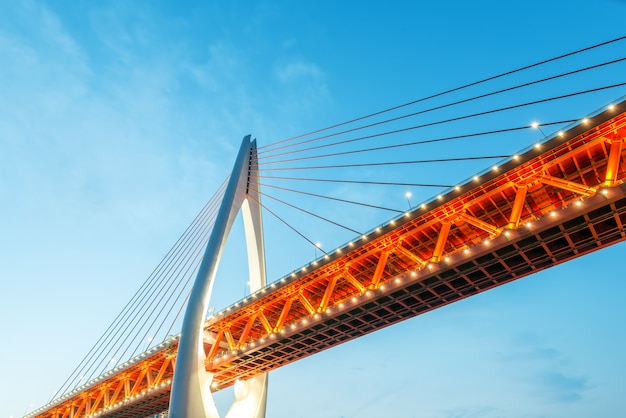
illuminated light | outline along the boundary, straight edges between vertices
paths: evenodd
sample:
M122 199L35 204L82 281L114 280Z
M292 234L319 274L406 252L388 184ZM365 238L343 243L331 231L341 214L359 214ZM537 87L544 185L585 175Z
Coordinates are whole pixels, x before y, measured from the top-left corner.
M330 257L327 253L324 258L325 258L327 261Z
M411 272L411 276L414 277L417 275L416 271L415 270Z
M498 167L497 166L493 166L492 169L494 171L498 171Z
M490 243L491 242L487 239L486 239L483 241L484 245L489 245Z
M470 252L469 248L465 248L467 249L464 249L464 253L467 254L471 253Z
M445 259L445 262L449 262L450 261L450 257L445 257L444 261Z
M354 246L354 242L350 241L349 244L350 247Z
M458 191L460 190L460 186L456 185L458 186L455 186L455 190Z
M371 296L371 291L368 290L365 292L366 296Z
M318 248L322 248L321 247L322 244L319 242L318 242L314 245Z
M341 254L342 250L341 252L341 249L337 249L336 253L337 252L339 254Z
M351 299L353 303L356 303L358 299L356 297L352 297L352 299Z
M581 206L582 204L583 203L579 200L575 202L576 207L577 206Z
M366 235L362 235L361 237L364 241L367 237Z
M218 386L216 382L213 382L211 385L211 386L213 389L217 389Z
M437 197L438 200L441 200L443 197L440 193Z
M390 223L390 225L395 225L395 220L392 220L388 223Z
M296 277L296 274L294 273L291 274L292 277Z
M383 290L385 289L385 286L384 285L380 285L380 289Z
M505 236L509 237L507 236L510 236L510 232L509 231L505 231L504 235L505 233Z
M615 105L614 104L610 104L607 108L609 110L613 110L615 109Z
M319 317L320 317L318 313L317 312L314 316L314 319L319 319Z
M325 313L330 314L332 310L329 306L325 311Z
M277 287L276 286L275 282L274 284L273 282L270 287L273 288Z
M428 266L427 264L428 269L432 269L433 267L433 265L429 263Z
M531 222L528 222L524 225L526 225L526 227L530 228L531 226Z
M395 278L394 282L396 283L400 283L401 281L401 279L399 278Z
M563 131L559 131L558 134L558 136L562 137L563 135L564 137L564 132Z
M409 217L410 215L410 213L409 212L405 212L404 216L405 214L405 217Z
M271 333L270 335L270 339L275 339L276 337L275 333Z
M295 323L294 325L293 323L291 326L292 329L295 329L296 327Z
M306 267L302 267L301 271L304 272L308 271L307 270Z
M412 196L411 192L406 192L405 195L406 198L410 198Z
M476 181L480 180L479 179L479 178L476 174L474 177L473 175L473 180Z
M263 339L262 337L260 340L260 343L264 343L265 341L264 337Z
M539 149L541 148L541 144L540 143L536 143L534 147L535 149Z
M318 264L317 260L316 262L315 260L313 263L314 266L317 266Z
M378 232L381 232L381 227L379 227L375 230Z
M513 158L514 160L518 160L520 158L519 155L515 154L514 153Z
M558 214L554 211L551 211L550 214L553 218L554 217Z
M536 128L540 127L539 126L538 122L532 122L531 127L536 129Z
M602 191L601 189L601 193L604 195L607 195L608 194L608 190L607 189L603 189Z
M587 124L589 121L589 119L587 118L583 118L582 121L582 123Z
M341 302L339 305L339 308L343 308L344 306L343 302L342 304Z

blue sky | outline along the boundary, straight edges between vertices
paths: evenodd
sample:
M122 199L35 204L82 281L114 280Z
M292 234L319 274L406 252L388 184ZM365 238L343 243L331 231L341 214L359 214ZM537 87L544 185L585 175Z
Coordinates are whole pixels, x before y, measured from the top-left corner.
M154 267L229 172L241 138L250 132L262 145L327 126L623 35L624 1L531 1L523 2L336 2L99 2L95 3L3 1L0 17L0 278L4 288L0 300L4 340L1 350L0 418L17 417L45 403ZM623 376L626 371L623 294L626 289L619 261L625 247L621 244L378 332L271 373L268 417L619 417L626 411ZM562 104L550 104L461 126L429 129L432 136L530 124L532 120L549 121L579 118L626 93L623 87ZM275 279L310 260L316 254L312 248L268 219L268 278ZM420 151L420 156L512 153L541 138L535 130L502 141ZM624 81L624 65L595 76L586 76L511 96L511 102L523 102L551 94ZM458 182L488 165L484 162L411 171L416 180ZM328 191L362 200L363 196L404 209L404 189L364 190L338 187ZM300 226L313 239L329 249L350 239L349 234L305 223ZM236 257L242 228L236 227L219 273L226 278L242 276ZM218 278L216 306L223 306L241 297L242 283ZM341 222L356 221L362 229L372 227L389 215L338 213ZM592 52L595 62L622 57L623 44L607 52ZM562 71L559 63L527 76L531 79ZM438 190L412 190L415 205ZM218 401L226 405L229 395L218 394ZM589 63L581 59L567 69ZM487 107L504 103L494 99Z

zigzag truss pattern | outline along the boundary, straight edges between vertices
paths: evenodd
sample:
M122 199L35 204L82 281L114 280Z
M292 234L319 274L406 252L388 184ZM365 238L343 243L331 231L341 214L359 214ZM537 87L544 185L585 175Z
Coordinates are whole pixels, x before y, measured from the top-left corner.
M205 326L206 370L214 374L212 389L219 390L235 383L400 321L626 239L626 159L626 106L621 102L589 118L449 192L333 252L327 256L265 287L207 320ZM94 416L138 417L166 410L178 341L174 338L29 416L55 418Z

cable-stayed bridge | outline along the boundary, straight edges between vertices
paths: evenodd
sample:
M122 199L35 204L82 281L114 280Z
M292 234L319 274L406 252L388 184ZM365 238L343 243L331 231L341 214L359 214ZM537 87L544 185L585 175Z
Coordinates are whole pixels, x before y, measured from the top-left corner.
M626 216L626 165L624 143L626 135L626 103L620 99L583 118L568 120L568 125L521 152L512 154L485 170L417 206L412 206L373 230L359 234L351 241L330 252L320 250L321 257L287 276L257 289L253 293L202 322L202 367L212 375L211 390L221 390L297 360L387 326L624 240ZM176 335L66 393L29 416L60 417L97 416L143 417L168 410L180 340ZM254 144L242 148L247 155L240 172L244 173L244 191L239 193L250 205L280 219L261 199L273 199L260 182L272 177L263 174L263 167L271 166L264 152L275 158L292 154L289 144L277 143L273 148L256 150ZM219 224L218 208L230 188L224 184L205 209L210 217L211 231ZM623 83L554 96L550 101L623 86ZM523 127L545 129L553 123ZM293 163L297 158L288 157L282 162ZM534 100L524 105L535 105L543 100ZM206 240L197 239L201 248Z

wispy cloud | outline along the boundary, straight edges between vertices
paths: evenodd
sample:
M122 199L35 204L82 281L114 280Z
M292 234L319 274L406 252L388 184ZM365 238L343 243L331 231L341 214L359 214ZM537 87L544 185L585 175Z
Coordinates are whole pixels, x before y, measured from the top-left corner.
M582 399L585 392L591 388L587 378L570 375L557 371L546 371L536 375L536 380L537 386L536 395L543 397L550 401L569 403L578 401Z
M481 406L483 407L465 408L456 408L453 410L447 412L446 415L447 418L477 418L493 416L497 416L497 414L495 415L496 409L491 407Z
M516 337L510 349L500 357L500 361L510 364L514 364L524 370L522 379L529 387L530 394L536 398L542 398L548 402L567 403L575 402L582 399L586 391L592 388L588 378L581 374L569 360L567 354L549 345L546 339L533 334L521 334Z
M321 81L323 77L321 70L316 65L300 61L295 61L278 68L276 72L278 77L281 82L296 82L305 79L313 80L317 82Z
M277 88L282 97L283 107L293 109L297 111L308 113L322 104L331 102L331 95L327 86L325 74L316 64L299 59L292 59L278 65L275 70L275 74L276 78L279 82Z

